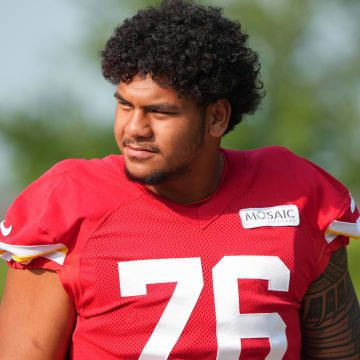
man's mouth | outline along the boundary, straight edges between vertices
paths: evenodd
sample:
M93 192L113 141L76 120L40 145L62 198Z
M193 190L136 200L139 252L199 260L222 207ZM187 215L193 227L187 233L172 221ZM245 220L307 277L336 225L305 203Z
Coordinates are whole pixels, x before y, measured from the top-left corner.
M127 145L124 141L124 145L123 152L124 152L126 156L134 158L139 158L143 159L153 155L153 154L158 153L158 151L155 147L148 145L133 144L129 143Z

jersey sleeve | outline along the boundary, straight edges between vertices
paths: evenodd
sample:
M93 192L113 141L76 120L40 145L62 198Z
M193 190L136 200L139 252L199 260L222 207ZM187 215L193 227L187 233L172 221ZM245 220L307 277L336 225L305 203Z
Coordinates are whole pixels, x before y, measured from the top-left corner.
M1 222L0 243L0 257L8 262L10 266L21 268L41 268L53 270L58 270L63 265L81 220L77 218L76 211L77 206L74 186L69 173L50 170L32 184L21 193L8 210L5 220Z
M323 253L319 260L315 275L316 279L324 271L328 263L332 252L339 249L341 247L348 245L350 239L360 239L360 214L353 198L350 193L346 193L344 205L341 210L331 222L324 232L324 237L326 242Z
M351 195L346 187L325 171L312 163L307 161L313 169L308 176L307 181L311 187L312 192L309 196L308 208L312 209L308 213L312 219L312 223L316 230L319 234L322 241L321 252L317 261L317 265L314 274L314 280L319 277L328 264L332 252L337 250L342 247L348 245L350 238L360 239L360 215L354 199Z
M360 239L360 217L359 212L354 199L349 192L349 200L346 204L344 213L340 216L338 220L334 220L326 230L325 237L328 243L330 243L339 236L343 236L349 238Z

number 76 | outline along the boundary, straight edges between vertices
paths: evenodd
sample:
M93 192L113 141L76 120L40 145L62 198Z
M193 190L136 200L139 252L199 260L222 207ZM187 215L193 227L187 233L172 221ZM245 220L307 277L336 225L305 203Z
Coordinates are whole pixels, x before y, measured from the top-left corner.
M239 304L238 279L260 279L269 281L268 291L289 291L290 271L278 256L225 256L213 267L212 272L217 330L217 341L218 345L217 360L238 360L241 352L241 339L258 338L269 338L270 351L265 360L281 360L287 350L286 325L278 313L265 313L241 314ZM176 282L177 284L173 294L140 356L140 360L166 360L180 336L195 306L203 287L203 276L200 258L175 258L171 259L157 259L130 261L118 263L121 297L147 295L146 284L154 284Z

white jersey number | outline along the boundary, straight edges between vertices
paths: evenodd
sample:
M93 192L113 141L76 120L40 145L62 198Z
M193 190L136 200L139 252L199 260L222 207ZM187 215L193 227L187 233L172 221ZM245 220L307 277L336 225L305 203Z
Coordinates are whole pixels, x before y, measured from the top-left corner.
M268 291L288 291L290 278L290 271L278 257L270 256L224 256L214 268L212 272L217 326L218 360L238 360L241 352L241 339L258 338L268 338L271 350L265 360L281 359L287 350L286 326L278 313L252 314L240 314L239 296L237 279L260 279L269 281ZM177 259L161 259L118 262L121 297L146 295L146 284L152 284L176 282L177 286L151 336L139 357L140 360L166 360L181 334L193 310L200 295L203 285L203 278L201 262L200 258L181 258Z
M123 262L119 263L120 286L121 296L127 296L146 295L146 284L151 284L177 282L175 290L152 334L141 354L139 359L143 360L158 359L167 359L171 351L181 334L191 314L200 295L203 285L203 278L200 258L182 258L178 259L168 259L146 260Z
M229 256L221 259L219 263L213 268L213 278L215 307L217 323L218 360L228 360L239 359L241 351L241 343L240 339L268 338L270 343L271 350L265 360L277 360L282 358L286 351L287 345L287 341L285 332L286 326L282 319L278 313L273 313L241 314L240 310L238 284L237 279L260 279L269 281L268 289L271 291L288 291L290 278L290 271L282 261L278 257L268 256Z

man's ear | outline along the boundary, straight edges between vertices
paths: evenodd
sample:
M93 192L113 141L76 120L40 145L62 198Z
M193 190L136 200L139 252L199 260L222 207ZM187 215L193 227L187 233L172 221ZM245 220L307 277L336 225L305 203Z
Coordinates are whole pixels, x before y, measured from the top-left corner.
M224 134L227 129L231 113L231 105L227 99L218 99L215 103L208 105L207 109L208 125L208 133L212 136L216 138L220 137Z

